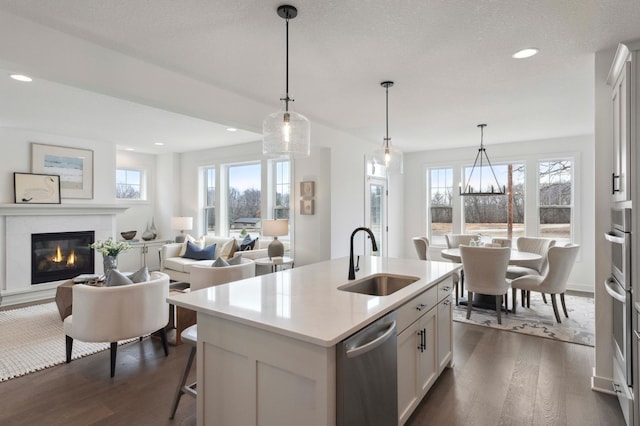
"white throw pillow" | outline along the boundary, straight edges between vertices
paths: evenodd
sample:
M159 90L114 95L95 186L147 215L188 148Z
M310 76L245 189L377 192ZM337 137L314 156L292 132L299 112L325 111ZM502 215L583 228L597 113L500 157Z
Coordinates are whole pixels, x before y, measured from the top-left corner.
M179 257L183 257L186 251L187 247L187 242L189 241L196 245L201 249L204 248L205 238L204 236L199 239L197 239L188 234L187 234L180 250Z

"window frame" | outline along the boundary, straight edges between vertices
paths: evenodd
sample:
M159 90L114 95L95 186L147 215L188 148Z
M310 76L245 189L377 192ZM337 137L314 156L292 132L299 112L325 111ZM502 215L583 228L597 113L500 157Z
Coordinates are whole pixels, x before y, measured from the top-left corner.
M540 181L540 164L545 162L562 161L567 161L571 162L571 173L570 178L571 188L571 192L570 196L571 202L568 206L570 208L569 239L551 236L546 238L551 238L556 239L556 244L558 244L558 240L560 240L560 244L567 243L573 243L576 239L576 197L577 193L576 188L576 173L577 161L575 157L570 155L559 155L557 156L540 158L536 159L536 225L536 235L542 236L541 227L541 219L540 210L543 206L541 205L540 192L541 188ZM562 207L567 207L567 205L546 205L543 207L551 207L555 206Z
M147 170L142 168L124 167L116 167L115 178L115 197L117 201L124 202L145 202L149 201L147 188L148 186L147 179L148 181L148 175ZM119 188L120 183L118 183L118 172L125 172L125 177L130 172L136 172L140 174L139 190L140 196L139 198L125 198L119 197L118 186ZM132 184L126 182L125 185L131 186Z

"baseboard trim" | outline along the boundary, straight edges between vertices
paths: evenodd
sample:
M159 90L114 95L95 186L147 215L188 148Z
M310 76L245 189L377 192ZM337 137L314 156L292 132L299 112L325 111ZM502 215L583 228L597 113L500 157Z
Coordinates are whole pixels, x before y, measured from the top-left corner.
M57 286L53 288L46 288L35 290L17 292L7 293L0 293L0 307L2 307L36 302L54 298L56 293Z
M595 375L595 368L594 373L591 378L591 390L599 392L613 395L617 395L613 391L613 382L611 378L606 378L600 377Z

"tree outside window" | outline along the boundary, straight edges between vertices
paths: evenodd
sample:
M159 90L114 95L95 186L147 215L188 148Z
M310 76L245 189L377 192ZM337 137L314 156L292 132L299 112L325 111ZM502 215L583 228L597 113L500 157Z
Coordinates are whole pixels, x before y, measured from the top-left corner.
M232 165L228 166L228 181L227 208L229 224L230 236L241 236L248 233L255 234L259 234L261 227L261 163L250 163L252 164Z
M463 233L480 234L488 237L507 238L511 239L515 237L524 236L525 188L525 166L521 162L512 164L494 165L493 169L500 185L505 185L507 195L484 195L480 196L468 195L463 197L463 212L464 222ZM473 167L464 167L464 178L466 183ZM491 172L486 165L481 172L482 176L491 176ZM471 181L471 187L480 188L480 183ZM478 173L477 166L474 175Z
M571 242L571 228L573 193L573 165L571 160L562 159L558 160L539 161L538 166L539 190L539 236L556 239L556 244Z
M453 168L432 168L429 173L429 194L430 204L429 208L430 236L430 242L434 245L446 245L445 235L452 233L452 212Z
M145 174L143 170L127 169L116 169L116 199L142 200L146 199L144 183Z
M204 192L205 190L204 199L205 200L204 207L204 211L205 229L207 233L216 233L216 220L215 216L216 210L215 206L216 200L216 184L215 167L208 167L204 169Z
M290 219L290 195L291 191L290 172L290 161L286 160L282 160L280 161L276 161L274 165L275 173L275 190L274 219Z

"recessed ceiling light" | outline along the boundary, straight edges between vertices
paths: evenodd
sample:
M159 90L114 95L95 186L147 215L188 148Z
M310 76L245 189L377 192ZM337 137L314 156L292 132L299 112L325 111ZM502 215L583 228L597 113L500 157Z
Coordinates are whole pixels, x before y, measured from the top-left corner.
M136 149L132 148L125 148L126 151L133 151Z
M25 75L19 74L11 74L10 77L15 80L17 81L24 82L32 82L32 78L29 77Z
M165 144L161 142L155 142L154 145L158 146L162 146Z
M239 129L232 127L230 127L226 129L227 131L231 132L235 132Z
M539 49L535 48L527 48L519 51L513 54L512 57L516 59L522 59L531 57L535 55L539 52Z

